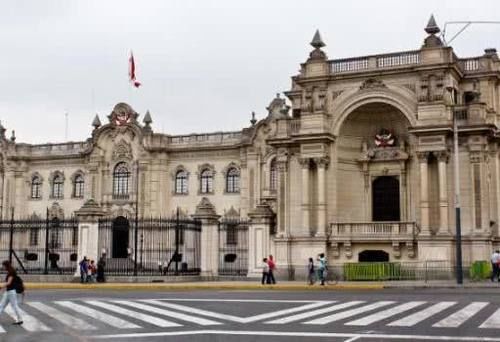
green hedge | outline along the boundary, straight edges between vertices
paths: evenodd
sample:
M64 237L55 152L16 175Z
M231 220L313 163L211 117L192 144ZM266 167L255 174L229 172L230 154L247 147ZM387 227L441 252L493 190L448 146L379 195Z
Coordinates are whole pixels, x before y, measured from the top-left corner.
M343 265L344 279L348 281L365 280L372 280L376 281L381 280L390 280L403 279L408 276L403 273L407 273L402 268L400 263L389 262L373 263L368 262L366 263L347 263Z
M481 260L473 262L471 266L469 271L470 275L471 280L479 280L486 279L490 277L492 272L492 267L490 261Z

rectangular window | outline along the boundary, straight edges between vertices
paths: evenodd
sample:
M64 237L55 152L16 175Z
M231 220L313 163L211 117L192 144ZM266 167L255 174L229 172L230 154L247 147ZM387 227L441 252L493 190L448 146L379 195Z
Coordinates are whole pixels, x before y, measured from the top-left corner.
M30 227L30 232L29 236L30 246L37 246L39 242L39 229L36 227L32 227L31 229Z
M238 243L238 236L237 225L235 224L228 224L226 227L226 244L229 245L237 245Z

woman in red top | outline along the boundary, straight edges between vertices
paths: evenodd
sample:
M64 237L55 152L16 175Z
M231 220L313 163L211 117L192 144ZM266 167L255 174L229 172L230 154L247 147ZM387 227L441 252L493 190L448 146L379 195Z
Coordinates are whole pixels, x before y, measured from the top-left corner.
M274 276L274 272L276 268L276 264L275 263L272 255L269 255L268 262L269 269L268 278L268 283L275 284L276 284L276 281Z
M16 313L17 319L13 324L19 325L23 323L22 319L18 305L17 298L16 286L16 282L18 282L18 277L15 269L14 269L9 261L4 261L2 264L7 274L5 283L0 286L6 289L4 293L0 302L0 314L4 311L5 307L10 303L14 312Z

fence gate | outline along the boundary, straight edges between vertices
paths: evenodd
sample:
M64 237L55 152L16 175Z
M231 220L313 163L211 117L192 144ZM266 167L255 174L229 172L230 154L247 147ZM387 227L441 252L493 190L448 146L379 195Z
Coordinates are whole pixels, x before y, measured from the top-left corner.
M224 218L219 222L219 275L238 276L246 276L248 272L248 233L249 221L240 219Z
M109 218L99 220L99 250L100 256L104 257L106 262L105 273L109 275L146 275L150 276L171 275L196 275L200 273L200 266L201 222L196 220L175 218L168 218L132 219L121 216L113 219Z
M10 260L15 268L20 272L32 274L72 274L76 271L77 263L78 231L78 223L76 219L61 220L56 218L48 219L6 220L0 221L0 260Z

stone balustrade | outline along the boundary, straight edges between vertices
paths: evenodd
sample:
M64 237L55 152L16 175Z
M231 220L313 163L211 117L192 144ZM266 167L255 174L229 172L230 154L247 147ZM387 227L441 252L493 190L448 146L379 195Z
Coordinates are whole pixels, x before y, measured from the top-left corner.
M378 69L385 69L397 67L402 67L421 63L420 62L420 51L407 51L405 52L393 53L362 57L344 59L332 60L330 62L330 69L332 74L342 73L357 72Z
M415 222L357 222L353 223L331 223L329 235L331 240L350 241L366 241L389 240L411 240L415 237L416 231L416 226Z

